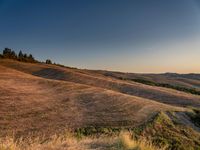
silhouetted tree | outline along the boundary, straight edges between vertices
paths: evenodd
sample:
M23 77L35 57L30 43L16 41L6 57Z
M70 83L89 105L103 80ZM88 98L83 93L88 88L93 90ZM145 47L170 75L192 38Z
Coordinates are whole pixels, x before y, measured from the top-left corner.
M6 47L3 51L3 56L4 58L8 58L10 53L11 53L11 50L7 48Z
M16 55L15 51L11 51L11 52L10 58L13 59L17 59L17 55Z
M23 57L23 61L26 62L28 62L28 57L26 53L24 53Z
M3 56L6 58L8 58L11 53L11 49L7 48L6 47L3 51Z
M19 61L23 61L23 56L24 56L21 50L20 50L18 55L18 59Z
M3 57L6 58L13 59L17 59L17 54L16 56L15 52L8 48L5 48L3 51Z
M26 53L24 53L23 57L26 59L28 57Z
M33 54L29 54L28 59L29 62L35 62L35 60L33 56L31 55Z
M28 54L24 53L20 50L18 54L17 56L15 52L15 51L10 50L12 49L6 48L3 50L3 54L0 54L0 58L14 59L20 61L33 63L40 62L36 60L35 59L32 54ZM47 62L50 63L51 63L51 59L50 61Z
M49 59L47 59L46 62L46 64L52 64L52 61Z

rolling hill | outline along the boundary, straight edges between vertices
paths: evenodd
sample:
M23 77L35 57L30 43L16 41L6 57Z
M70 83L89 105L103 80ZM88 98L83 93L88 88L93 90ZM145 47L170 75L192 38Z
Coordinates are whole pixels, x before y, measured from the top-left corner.
M200 108L200 96L173 89L148 85L128 80L121 80L115 76L125 76L128 78L138 76L161 82L167 82L170 80L180 82L180 80L167 75L148 75L132 74L118 73L106 71L84 70L40 63L25 63L8 59L0 59L0 134L1 137L16 135L16 137L49 135L59 134L66 130L76 130L82 128L92 127L115 128L131 128L140 126L145 124L151 120L160 112L165 112L166 115L173 120L178 117L180 123L191 128L194 132L198 132L199 128L187 117L186 112L191 112L191 108ZM193 79L180 76L179 78L184 79L180 84L184 86L187 82L188 87L195 85L190 80L198 84L199 80L198 78ZM175 112L175 116L171 116L168 112Z

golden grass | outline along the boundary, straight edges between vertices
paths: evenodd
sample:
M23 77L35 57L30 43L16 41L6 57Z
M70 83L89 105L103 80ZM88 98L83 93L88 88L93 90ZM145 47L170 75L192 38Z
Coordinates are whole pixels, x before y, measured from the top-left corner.
M173 106L200 106L200 97L170 89L153 87L137 83L119 80L88 71L75 69L64 68L40 64L35 64L21 63L7 60L3 61L0 60L0 112L1 116L0 125L0 132L2 136L11 135L15 129L17 137L29 137L30 132L33 136L40 135L45 135L49 136L61 133L67 128L80 128L90 124L97 124L101 126L109 126L124 127L131 126L143 123L160 111L170 111L175 110L180 111L186 108L181 107L179 108ZM150 142L144 139L136 141L132 139L128 133L122 133L119 137L111 138L113 137L95 138L86 138L79 140L72 136L64 137L54 137L47 141L39 139L30 139L26 142L22 140L15 141L11 138L0 139L0 150L50 150L57 149L61 150L68 149L83 149L87 150L96 149L126 149L157 150Z
M144 122L160 110L166 110L179 109L174 107L139 97L129 95L114 91L86 85L82 84L77 84L72 82L53 80L42 78L4 67L0 65L0 90L0 112L1 116L0 125L1 126L0 131L1 135L12 135L13 131L19 137L30 136L26 134L33 134L34 136L41 135L46 135L50 136L56 134L62 133L62 131L69 128L71 129L84 127L84 126L96 124L100 126L113 126L117 127L128 126L135 126Z
M7 68L11 68L25 73L44 78L49 79L62 81L66 81L80 84L95 87L97 87L122 93L147 99L150 99L157 102L162 103L169 104L175 106L186 106L186 105L195 107L200 105L198 96L186 93L171 89L167 88L151 86L134 82L132 82L124 80L117 79L112 77L108 77L99 72L89 71L91 70L72 69L68 68L60 67L54 65L36 64L25 63L16 61L2 59L1 61L0 59L0 66L3 66ZM107 72L112 74L114 72Z
M20 140L14 141L13 138L7 138L0 140L0 150L57 150L74 149L79 149L80 147L77 139L73 137L68 137L66 138L54 136L49 140L46 141L39 138L37 139L31 139L31 138L24 140Z
M155 146L149 141L144 138L138 139L140 140L135 140L131 138L131 134L127 132L124 132L120 134L119 139L120 140L119 143L121 143L122 147L127 150L164 150L164 148L158 148Z
M137 141L132 139L130 134L127 132L123 132L117 137L98 137L100 138L92 137L83 137L82 139L78 139L73 136L70 135L66 136L55 136L50 139L45 141L38 138L39 139L27 139L26 142L22 140L14 141L13 138L9 138L1 139L0 142L0 150L111 150L109 149L116 150L163 150L165 149L157 148L148 141L143 139L141 139Z

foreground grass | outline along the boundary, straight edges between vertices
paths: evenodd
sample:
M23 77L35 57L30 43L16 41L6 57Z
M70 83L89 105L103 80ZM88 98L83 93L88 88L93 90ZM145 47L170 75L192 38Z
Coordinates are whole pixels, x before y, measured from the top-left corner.
M118 138L119 142L118 142L120 146L118 146L118 148L130 150L163 150L166 148L156 147L156 146L152 144L153 143L149 141L144 138L142 138L138 140L132 140L134 139L130 137L132 136L127 132L123 132L125 133L121 133L119 139Z
M192 128L179 122L181 118L177 118L178 116L183 114L183 112L165 112L160 112L153 118L140 127L134 128L130 128L126 129L89 127L79 129L74 132L67 132L65 134L58 136L54 136L48 139L44 138L31 138L19 139L15 140L12 138L8 138L0 139L0 150L200 150L200 133ZM199 123L199 111L197 110L191 114L194 119L194 123Z
M134 140L129 132L121 132L119 136L113 137L101 137L97 138L93 137L85 137L80 139L73 136L66 136L61 137L55 136L51 138L52 139L46 141L39 139L27 139L27 141L26 142L22 140L15 141L11 138L6 138L2 140L0 140L0 150L93 150L91 149L98 150L111 150L109 149L116 150L163 150L165 149L157 148L151 144L152 143L144 139L136 140Z

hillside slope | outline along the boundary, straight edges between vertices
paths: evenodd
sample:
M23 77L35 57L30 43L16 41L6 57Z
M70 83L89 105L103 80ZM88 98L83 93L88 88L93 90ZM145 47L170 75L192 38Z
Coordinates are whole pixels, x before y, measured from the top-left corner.
M160 87L156 87L142 84L134 82L125 81L110 77L108 77L97 72L97 73L92 71L76 69L68 68L61 67L53 65L37 64L31 64L27 63L15 62L8 60L0 60L0 64L4 66L24 72L30 74L44 78L49 79L64 81L70 81L70 82L82 84L91 86L96 87L98 87L126 94L144 98L159 102L176 106L185 106L200 107L200 96L198 96L178 91L171 89Z
M10 137L14 136L17 141L23 137L32 138L36 138L44 137L44 140L48 140L53 134L65 136L65 132L75 133L78 137L83 135L88 136L112 136L117 137L122 130L128 130L140 138L146 137L159 146L165 146L169 149L185 150L190 149L197 149L200 145L200 130L199 126L200 100L200 96L167 88L147 85L129 80L123 80L117 77L118 74L113 76L113 72L109 72L78 69L53 65L49 65L41 63L26 63L5 59L0 59L0 140L8 136ZM98 145L99 149L103 145ZM126 76L126 74L120 73L122 75ZM25 144L29 144L26 140Z
M144 122L153 115L162 110L181 110L181 109L146 99L121 93L114 91L92 86L85 85L72 82L54 80L38 77L12 69L0 65L0 112L1 116L0 123L0 136L11 135L15 132L16 136L26 136L29 134L53 134L58 133L70 128L78 128L88 126L107 126L118 127L135 126ZM31 68L31 63L29 67Z
M104 75L109 76L116 78L119 78L132 80L137 79L141 79L152 82L158 83L169 84L175 86L183 87L191 89L195 89L198 91L200 91L200 74L179 74L173 73L155 74L147 74L125 73L120 72L104 71L94 71Z

